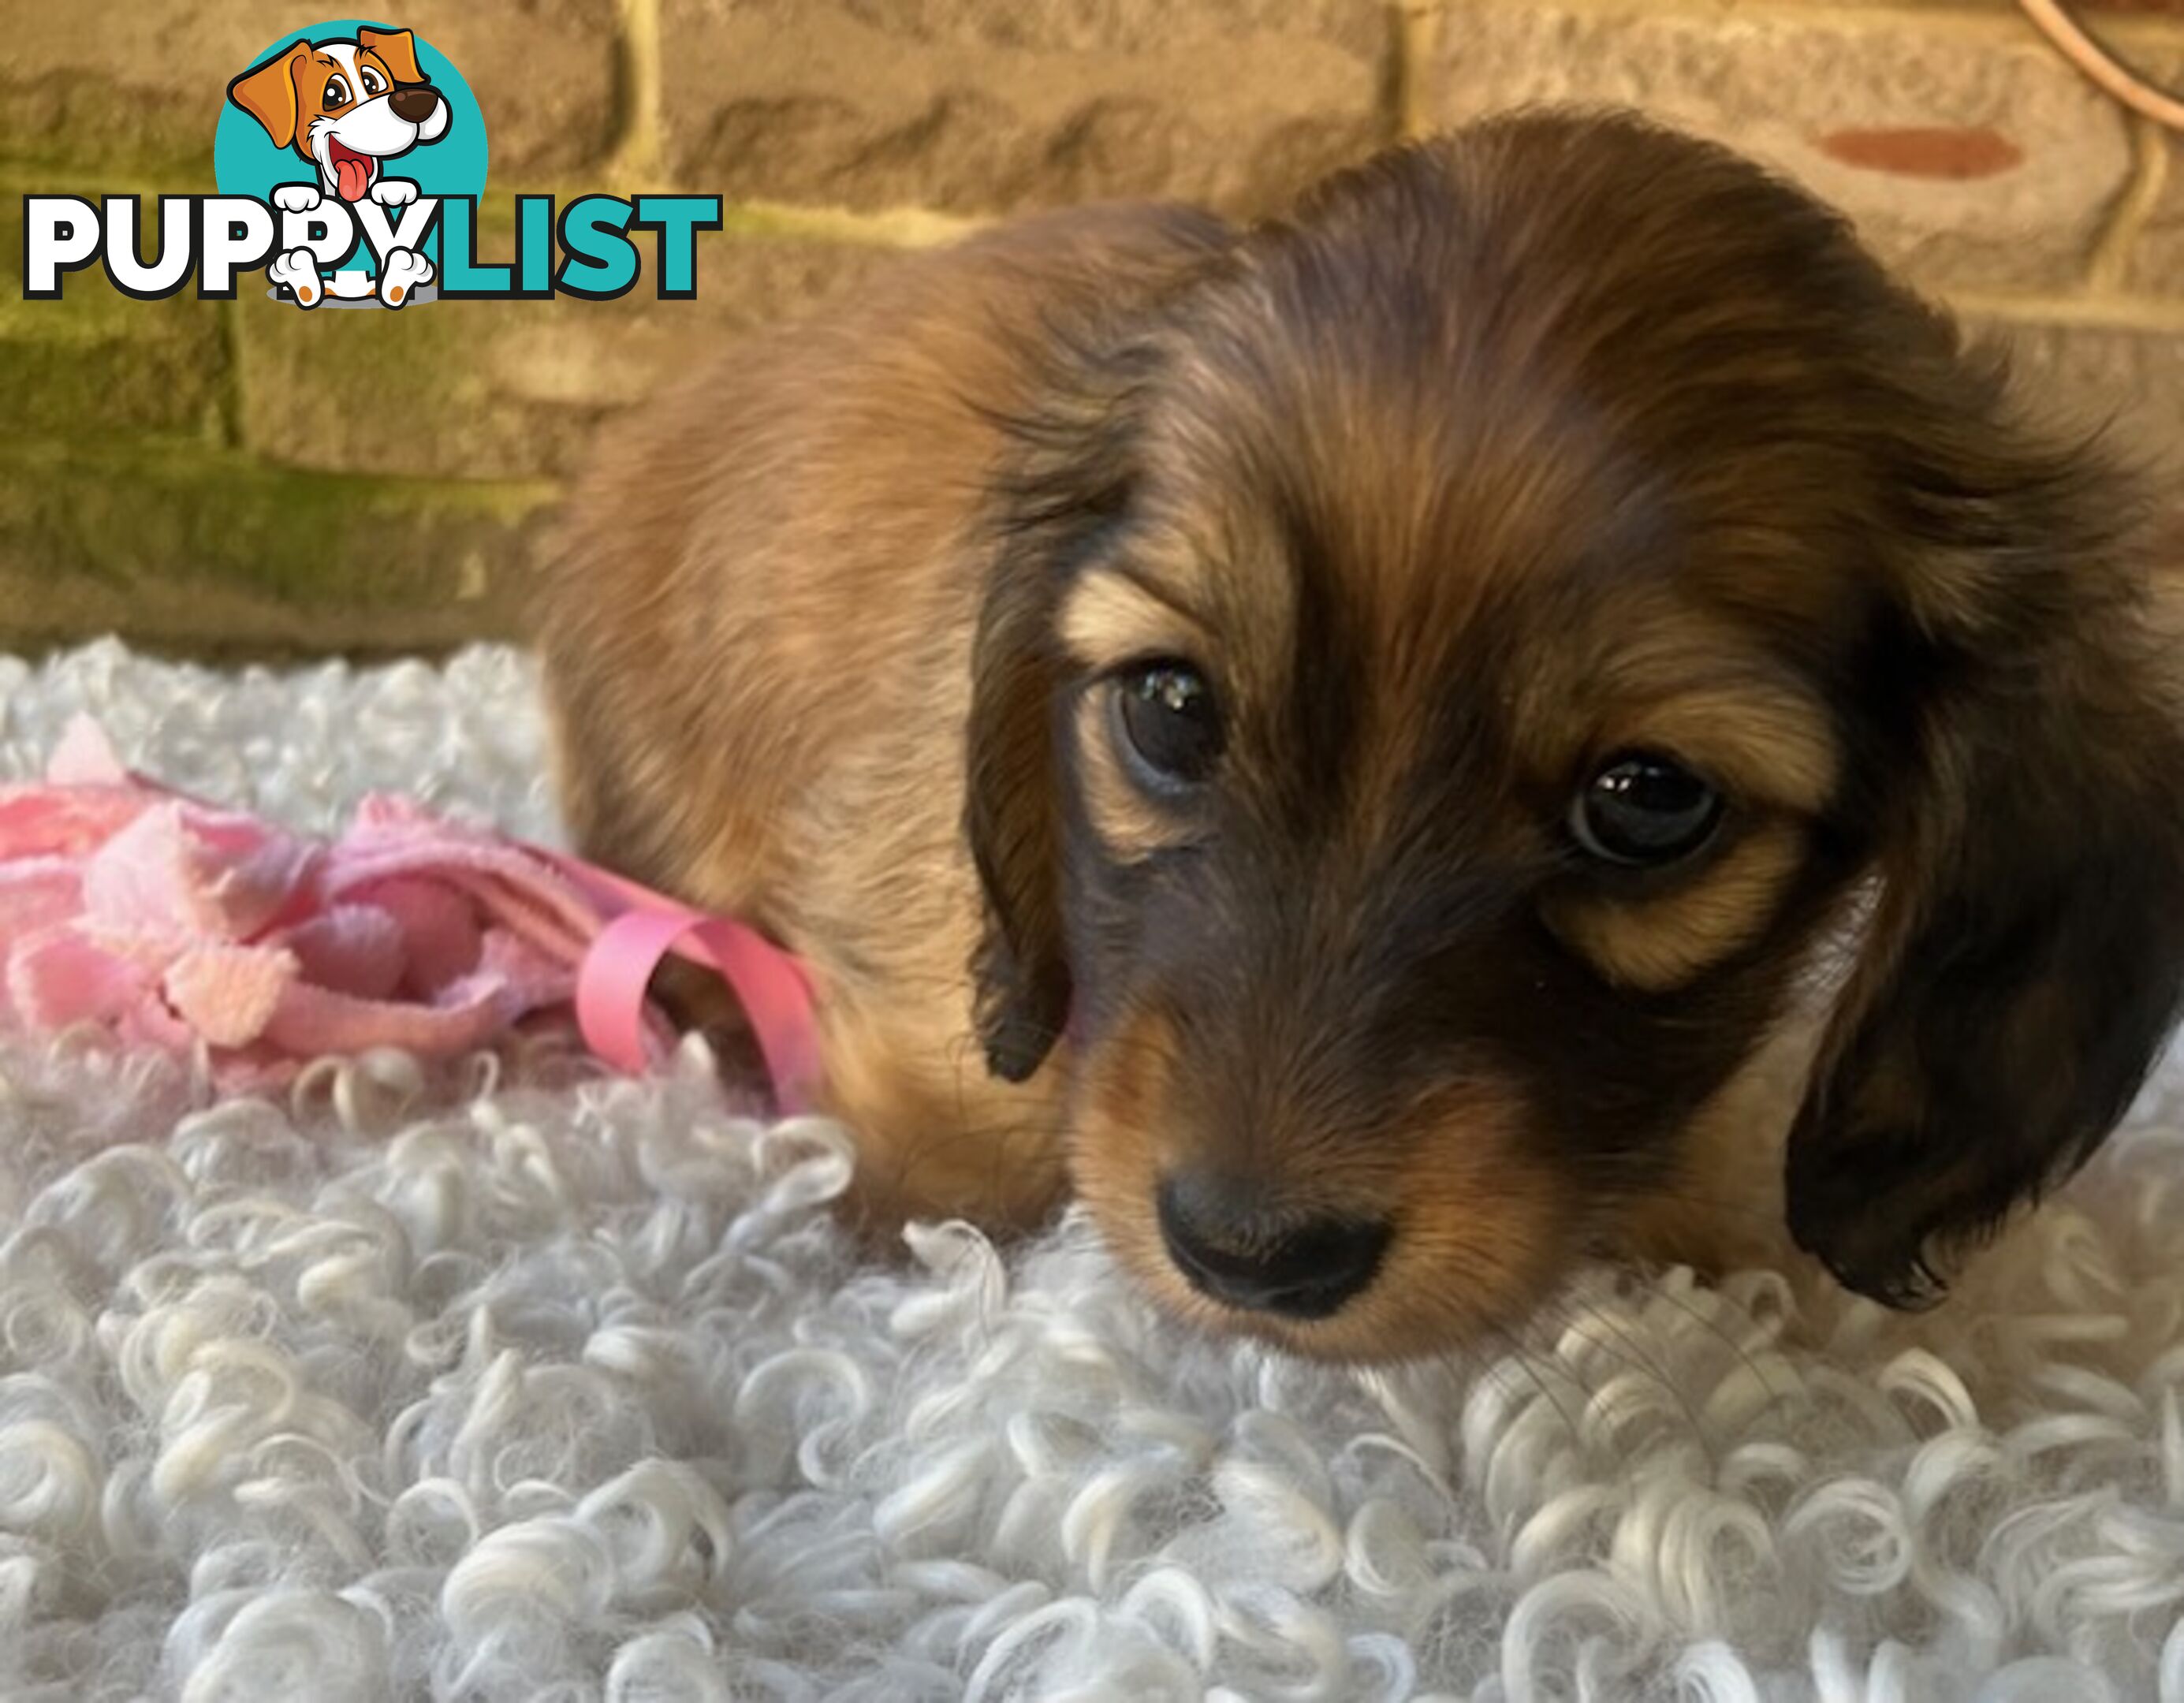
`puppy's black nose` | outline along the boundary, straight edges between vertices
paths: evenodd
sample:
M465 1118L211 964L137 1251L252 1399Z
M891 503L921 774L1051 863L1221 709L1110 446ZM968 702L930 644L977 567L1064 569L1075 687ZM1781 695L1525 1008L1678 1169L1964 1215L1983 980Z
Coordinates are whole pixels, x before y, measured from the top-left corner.
M1384 1255L1392 1231L1386 1222L1326 1216L1300 1220L1279 1218L1255 1208L1250 1187L1196 1173L1184 1173L1163 1181L1156 1194L1157 1215L1167 1249L1176 1266L1201 1292L1236 1306L1303 1320L1329 1316L1370 1283Z
M421 125L429 119L442 98L438 92L428 85L405 85L397 88L389 97L389 105L397 116L412 124Z

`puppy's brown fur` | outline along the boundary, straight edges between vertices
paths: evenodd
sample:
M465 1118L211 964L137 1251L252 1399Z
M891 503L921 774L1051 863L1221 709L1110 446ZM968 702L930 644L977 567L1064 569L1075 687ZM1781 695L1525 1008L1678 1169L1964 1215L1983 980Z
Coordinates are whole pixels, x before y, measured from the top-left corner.
M1436 1349L1522 1309L1585 1251L1708 1253L1749 1218L1725 1182L1724 1147L1767 1141L1740 1097L1861 895L1871 906L1814 1051L1785 1172L1790 1228L1851 1285L1899 1302L1930 1288L1940 1257L2080 1162L2117 1120L2171 1020L2184 968L2184 754L2125 493L2092 459L2020 429L1994 365L1880 270L1836 217L1730 154L1622 118L1542 114L1493 122L1333 179L1284 222L1241 231L1178 209L1102 209L1027 222L911 262L842 312L754 342L614 435L577 502L546 598L544 642L568 810L586 849L645 880L760 921L806 958L818 978L830 1102L860 1133L869 1209L1029 1220L1072 1182L1146 1284L1181 1309L1323 1355L1373 1357ZM1161 1179L1186 1170L1230 1177L1269 1222L1330 1215L1394 1227L1374 1281L1330 1318L1286 1321L1204 1300L1169 1266L1151 1205ZM1687 864L1641 876L1585 858L1565 826L1573 791L1609 754L1665 750L1718 782L1730 801L1720 832ZM1218 773L1187 800L1147 792L1119 760L1110 709L1118 670L1184 657L1212 682L1227 733Z

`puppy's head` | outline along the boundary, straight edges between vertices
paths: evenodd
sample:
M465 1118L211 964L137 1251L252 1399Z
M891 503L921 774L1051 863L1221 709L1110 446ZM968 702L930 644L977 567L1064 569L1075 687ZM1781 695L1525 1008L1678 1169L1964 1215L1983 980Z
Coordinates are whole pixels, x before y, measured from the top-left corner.
M365 27L354 41L295 42L230 82L229 98L255 118L277 147L289 148L319 167L325 186L349 201L363 199L379 173L378 161L405 153L420 143L438 141L450 122L448 103L426 80L416 57L414 36L409 30L384 31Z
M1075 1180L1125 1261L1181 1310L1326 1355L1382 1357L1440 1349L1521 1308L1647 1205L1706 1190L1686 1162L1695 1121L1774 1031L1857 899L1871 900L1790 1142L1791 1227L1852 1287L1900 1303L1930 1288L1940 1257L2081 1160L2121 1114L2170 1020L2184 965L2184 748L2153 666L2122 495L2090 461L2020 432L1996 369L1879 270L1836 217L1729 153L1621 118L1540 114L1493 123L1337 178L1285 224L1254 231L1137 322L1058 336L1050 395L1023 421L998 494L1002 540L977 647L967 826L989 904L980 1016L993 1068L1021 1077L1070 1035Z

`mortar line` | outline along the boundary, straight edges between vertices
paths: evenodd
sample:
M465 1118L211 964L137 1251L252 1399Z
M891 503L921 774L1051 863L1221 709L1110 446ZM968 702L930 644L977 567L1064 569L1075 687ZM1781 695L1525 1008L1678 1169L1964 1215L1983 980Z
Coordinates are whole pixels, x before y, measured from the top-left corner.
M2078 75L2014 5L2006 10L1974 3L1908 8L1879 0L1840 0L1820 11L1806 0L1551 0L1554 8L1650 19L1660 16L1722 19L1763 17L1771 20L1795 20L1811 25L1842 24L1863 29L1885 24L1931 25L1947 31L2000 39L2008 36L2037 46ZM2184 45L2184 20L2170 15L2131 15L2101 19L2102 39L2114 44L2155 49ZM1541 10L1540 0L1432 0L1442 12L1508 10L1524 3Z
M219 303L215 322L224 370L217 396L220 448L235 451L244 450L244 398L243 350L238 316L243 305L239 298Z
M929 247L951 242L994 222L992 216L945 213L911 203L869 211L822 203L798 203L753 199L724 203L723 218L727 234L747 239L777 237L911 248Z
M2118 200L2111 217L2093 247L2086 273L2087 287L2095 291L2114 291L2121 287L2138 241L2153 216L2166 184L2171 149L2165 132L2148 117L2133 115L2135 161L2131 181Z
M2166 300L2133 295L2019 295L1967 289L1942 289L1931 292L1957 313L2017 325L2172 333L2184 332L2184 300Z
M662 78L660 0L616 0L621 130L610 150L609 170L617 184L627 191L668 188L662 122Z
M1390 0L1384 12L1388 33L1386 71L1381 94L1381 118L1396 142L1416 141L1430 134L1435 126L1429 92L1429 74L1437 58L1444 8L1436 0Z

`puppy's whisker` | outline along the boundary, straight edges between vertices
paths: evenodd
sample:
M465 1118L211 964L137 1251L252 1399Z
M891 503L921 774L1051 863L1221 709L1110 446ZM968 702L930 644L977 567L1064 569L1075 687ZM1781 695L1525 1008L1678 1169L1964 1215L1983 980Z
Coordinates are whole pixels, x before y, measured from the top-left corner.
M1651 1279L1645 1284L1645 1293L1692 1319L1727 1347L1743 1367L1750 1372L1768 1398L1769 1408L1790 1399L1792 1392L1780 1388L1771 1382L1764 1367L1727 1327L1704 1311L1678 1296L1665 1283Z
M1487 1326L1488 1333L1501 1343L1507 1351L1496 1366L1513 1365L1522 1371L1562 1423L1574 1446L1583 1447L1584 1432L1574 1416L1555 1394L1551 1379L1533 1365L1529 1354L1518 1337L1507 1327L1496 1323Z
M1700 1411L1673 1372L1660 1360L1646 1353L1635 1335L1603 1313L1596 1315L1596 1322L1624 1344L1628 1352L1620 1352L1591 1333L1567 1301L1548 1303L1548 1317L1666 1392L1687 1421L1692 1437L1710 1461L1718 1461L1718 1450Z

